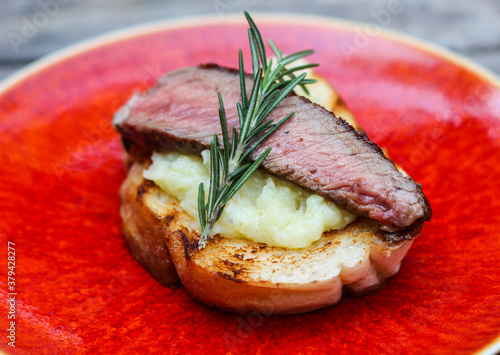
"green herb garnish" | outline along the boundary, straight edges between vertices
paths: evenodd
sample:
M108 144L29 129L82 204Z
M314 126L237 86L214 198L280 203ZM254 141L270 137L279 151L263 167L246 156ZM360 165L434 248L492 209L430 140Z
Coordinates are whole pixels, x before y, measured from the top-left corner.
M204 183L199 184L198 201L199 216L202 231L199 243L199 249L204 248L210 237L213 228L220 216L225 206L253 173L259 167L272 149L268 148L252 163L247 162L246 158L271 134L282 124L292 116L295 112L290 113L277 123L272 120L264 121L274 109L298 84L307 92L305 85L316 81L306 78L306 72L296 77L295 72L317 66L317 64L306 64L289 69L284 66L313 53L312 49L303 51L284 57L282 53L271 40L267 40L276 57L276 64L266 58L265 48L260 32L248 13L244 12L249 25L248 34L252 58L253 76L253 85L250 97L247 96L242 51L239 49L239 72L241 96L241 101L236 104L239 118L240 132L233 126L231 141L229 136L224 105L219 91L219 115L222 132L222 149L216 134L210 148L210 185L207 202L205 199Z

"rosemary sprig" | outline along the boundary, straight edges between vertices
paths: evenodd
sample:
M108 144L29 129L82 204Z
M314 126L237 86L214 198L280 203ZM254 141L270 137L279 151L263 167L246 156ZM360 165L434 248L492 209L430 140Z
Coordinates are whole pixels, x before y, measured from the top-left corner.
M253 80L253 86L249 98L246 89L246 77L243 63L242 50L239 51L239 72L241 99L236 105L239 118L240 132L233 126L231 141L229 136L224 105L220 92L218 92L220 122L222 130L222 148L218 138L215 134L210 149L210 184L207 201L205 201L205 190L203 182L199 185L198 200L199 219L202 227L202 231L199 243L199 249L204 248L210 237L213 227L220 216L225 206L266 158L272 149L268 147L253 163L249 163L246 158L271 134L282 124L292 116L293 112L287 115L276 124L271 120L264 121L274 109L298 84L307 92L305 85L316 82L306 78L306 72L296 77L295 72L317 66L317 64L309 64L288 69L284 66L298 59L313 53L312 50L298 52L284 57L282 53L270 39L268 42L276 57L276 64L271 60L267 61L265 47L260 33L249 13L243 12L249 24L248 34L252 58Z

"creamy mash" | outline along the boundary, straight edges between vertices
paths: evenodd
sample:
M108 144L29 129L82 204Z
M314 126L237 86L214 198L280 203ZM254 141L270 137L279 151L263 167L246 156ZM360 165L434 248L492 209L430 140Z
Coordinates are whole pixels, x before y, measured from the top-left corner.
M313 194L294 184L257 170L226 206L219 220L215 225L214 232L229 238L244 238L274 246L280 246L288 248L299 248L306 247L320 238L323 232L334 229L340 229L355 220L356 215L338 206L319 195ZM198 189L200 182L204 182L206 192L209 185L209 151L203 151L202 156L186 155L174 152L160 154L155 152L152 157L153 164L144 172L144 177L155 182L165 192L179 200L182 208L190 215L198 221Z

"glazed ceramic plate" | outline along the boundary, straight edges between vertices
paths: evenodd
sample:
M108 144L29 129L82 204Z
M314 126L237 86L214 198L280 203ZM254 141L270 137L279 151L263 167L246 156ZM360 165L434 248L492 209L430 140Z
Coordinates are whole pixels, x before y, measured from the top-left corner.
M210 62L236 67L238 47L249 60L246 26L242 15L225 19L203 18L138 27L99 38L55 54L12 76L0 85L0 230L3 260L7 258L8 241L16 249L15 288L9 291L6 276L0 280L2 349L13 354L44 353L153 353L169 350L180 353L208 351L212 353L367 353L410 354L421 353L468 354L494 348L500 332L500 191L500 84L496 77L462 58L408 38L322 17L254 16L265 38L271 37L286 53L312 47L316 52L310 59L321 64L317 71L336 88L373 141L387 148L392 158L421 183L435 214L413 245L400 270L385 288L363 298L344 298L340 304L311 313L281 317L268 317L256 314L244 318L193 302L183 287L175 291L161 286L133 259L122 238L117 189L125 176L120 139L111 126L112 115L136 90L142 91L154 84L160 75L176 68ZM16 348L8 347L8 292L16 292Z

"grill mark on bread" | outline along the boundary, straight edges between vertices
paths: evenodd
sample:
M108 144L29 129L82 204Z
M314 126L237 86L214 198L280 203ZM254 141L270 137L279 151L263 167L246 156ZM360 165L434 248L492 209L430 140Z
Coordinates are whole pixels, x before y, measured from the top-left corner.
M184 231L184 230L181 229L174 232L180 234L181 237L183 242L184 247L184 251L186 259L191 260L191 257L195 254L198 249L198 241L188 237Z
M233 270L233 276L232 276L225 272L217 272L216 275L222 278L236 282L241 283L245 283L246 281L239 278L238 279L238 274L242 271L238 270Z
M152 187L156 186L156 185L153 181L147 180L145 179L143 183L139 186L139 188L137 192L137 198L141 199L146 192Z

